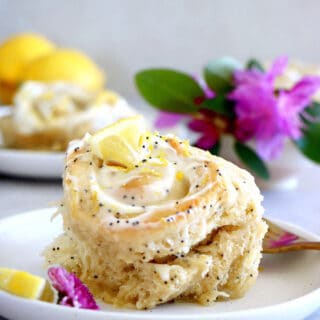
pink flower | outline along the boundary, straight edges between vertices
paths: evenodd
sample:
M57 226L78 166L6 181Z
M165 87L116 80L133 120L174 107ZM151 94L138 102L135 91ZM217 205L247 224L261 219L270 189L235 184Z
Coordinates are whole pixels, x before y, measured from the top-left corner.
M188 116L185 115L185 114L166 112L164 111L160 111L154 123L155 128L162 129L174 127L176 125L183 119Z
M292 243L298 239L300 238L296 235L289 233L284 233L276 240L271 241L270 246L270 248L275 248L291 244Z
M269 160L278 156L282 149L286 138L296 139L301 136L302 123L300 119L301 112L310 104L312 97L320 87L320 77L309 76L302 78L291 90L281 90L277 93L274 88L274 82L277 76L282 74L287 64L287 57L280 57L274 63L268 72L264 73L258 70L240 70L235 72L234 76L235 88L227 98L235 101L235 112L237 117L235 125L235 134L237 139L244 142L255 138L258 154L264 159Z
M78 308L87 309L98 310L99 308L94 299L92 295L88 289L74 274L67 272L64 268L60 267L52 267L48 269L48 275L50 280L53 287L58 291L60 300L59 303L61 305L74 307Z
M211 111L207 110L201 110L200 113L204 117L197 119L199 118L194 118L188 123L188 127L193 131L201 133L200 137L197 141L195 145L200 148L207 150L212 148L218 141L220 136L219 132L214 124L212 120L213 115L215 114Z
M202 89L204 93L204 99L210 99L215 97L215 93L206 83L203 78L197 75L198 74L193 74L192 76L195 81L199 84Z

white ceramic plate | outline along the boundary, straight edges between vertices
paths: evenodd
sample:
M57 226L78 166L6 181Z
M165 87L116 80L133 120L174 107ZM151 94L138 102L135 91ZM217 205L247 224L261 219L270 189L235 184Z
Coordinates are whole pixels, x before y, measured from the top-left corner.
M8 175L24 177L41 178L59 178L62 176L63 168L64 152L55 152L20 150L1 148L0 146L0 173Z
M65 320L69 319L86 320L115 320L178 320L247 319L274 319L302 319L320 307L320 280L319 273L320 257L319 252L297 252L278 255L266 255L262 262L262 270L256 284L243 299L217 303L210 307L203 307L196 304L177 303L167 304L148 311L124 310L115 309L108 305L100 304L103 311L82 310L19 298L0 291L0 315L13 320L23 320L27 319L38 320ZM54 209L43 209L11 217L0 221L0 266L22 269L44 276L45 272L42 268L43 261L40 254L44 247L57 235L61 232L61 218L57 217L54 221L49 222ZM304 237L311 240L319 240L319 238L297 227L278 222L279 224Z

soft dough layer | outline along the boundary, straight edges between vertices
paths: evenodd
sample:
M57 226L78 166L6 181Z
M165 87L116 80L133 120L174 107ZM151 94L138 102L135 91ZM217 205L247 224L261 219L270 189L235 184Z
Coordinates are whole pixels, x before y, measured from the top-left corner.
M193 301L209 305L218 298L240 298L256 280L261 254L262 241L267 229L262 217L261 195L249 173L222 159L193 147L171 135L165 137L149 134L141 140L141 162L130 170L106 164L91 153L88 137L70 147L67 156L64 178L64 201L60 210L63 216L65 233L60 236L47 248L45 255L48 264L60 264L77 274L86 283L96 296L117 306L135 307L139 309L150 308L174 299Z

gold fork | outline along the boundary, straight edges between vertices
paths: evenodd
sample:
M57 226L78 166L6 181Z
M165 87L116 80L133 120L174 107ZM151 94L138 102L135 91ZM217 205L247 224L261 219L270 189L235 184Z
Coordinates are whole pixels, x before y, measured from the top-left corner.
M309 241L293 233L286 230L266 219L264 219L267 224L269 228L263 242L263 253L278 253L290 251L307 250L320 250L320 241Z

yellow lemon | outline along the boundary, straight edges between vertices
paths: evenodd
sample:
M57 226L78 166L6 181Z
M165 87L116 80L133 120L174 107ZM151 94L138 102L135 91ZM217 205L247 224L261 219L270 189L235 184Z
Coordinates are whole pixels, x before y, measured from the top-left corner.
M30 299L40 299L46 301L53 301L54 294L49 285L45 279L41 277L33 275L27 272L13 269L4 268L0 268L0 289L1 289L18 296Z
M91 136L89 142L92 148L92 152L100 158L107 162L123 165L128 168L132 167L138 160L138 149L142 135L146 131L144 119L140 116L136 116L119 120L113 124L104 128Z
M21 75L21 81L31 80L42 81L46 82L61 81L71 82L91 91L97 91L103 88L105 80L104 74L91 59L79 51L68 49L58 49L33 61L24 68Z
M19 83L21 70L29 63L35 59L47 54L54 50L54 44L41 35L30 33L22 33L9 38L0 46L0 97L3 103L10 103L13 95Z
M45 55L54 50L54 45L49 41L45 38L39 35L30 33L24 33L12 37L5 41L0 47L0 79L10 82L15 82L19 76L22 68L33 60L41 56Z

